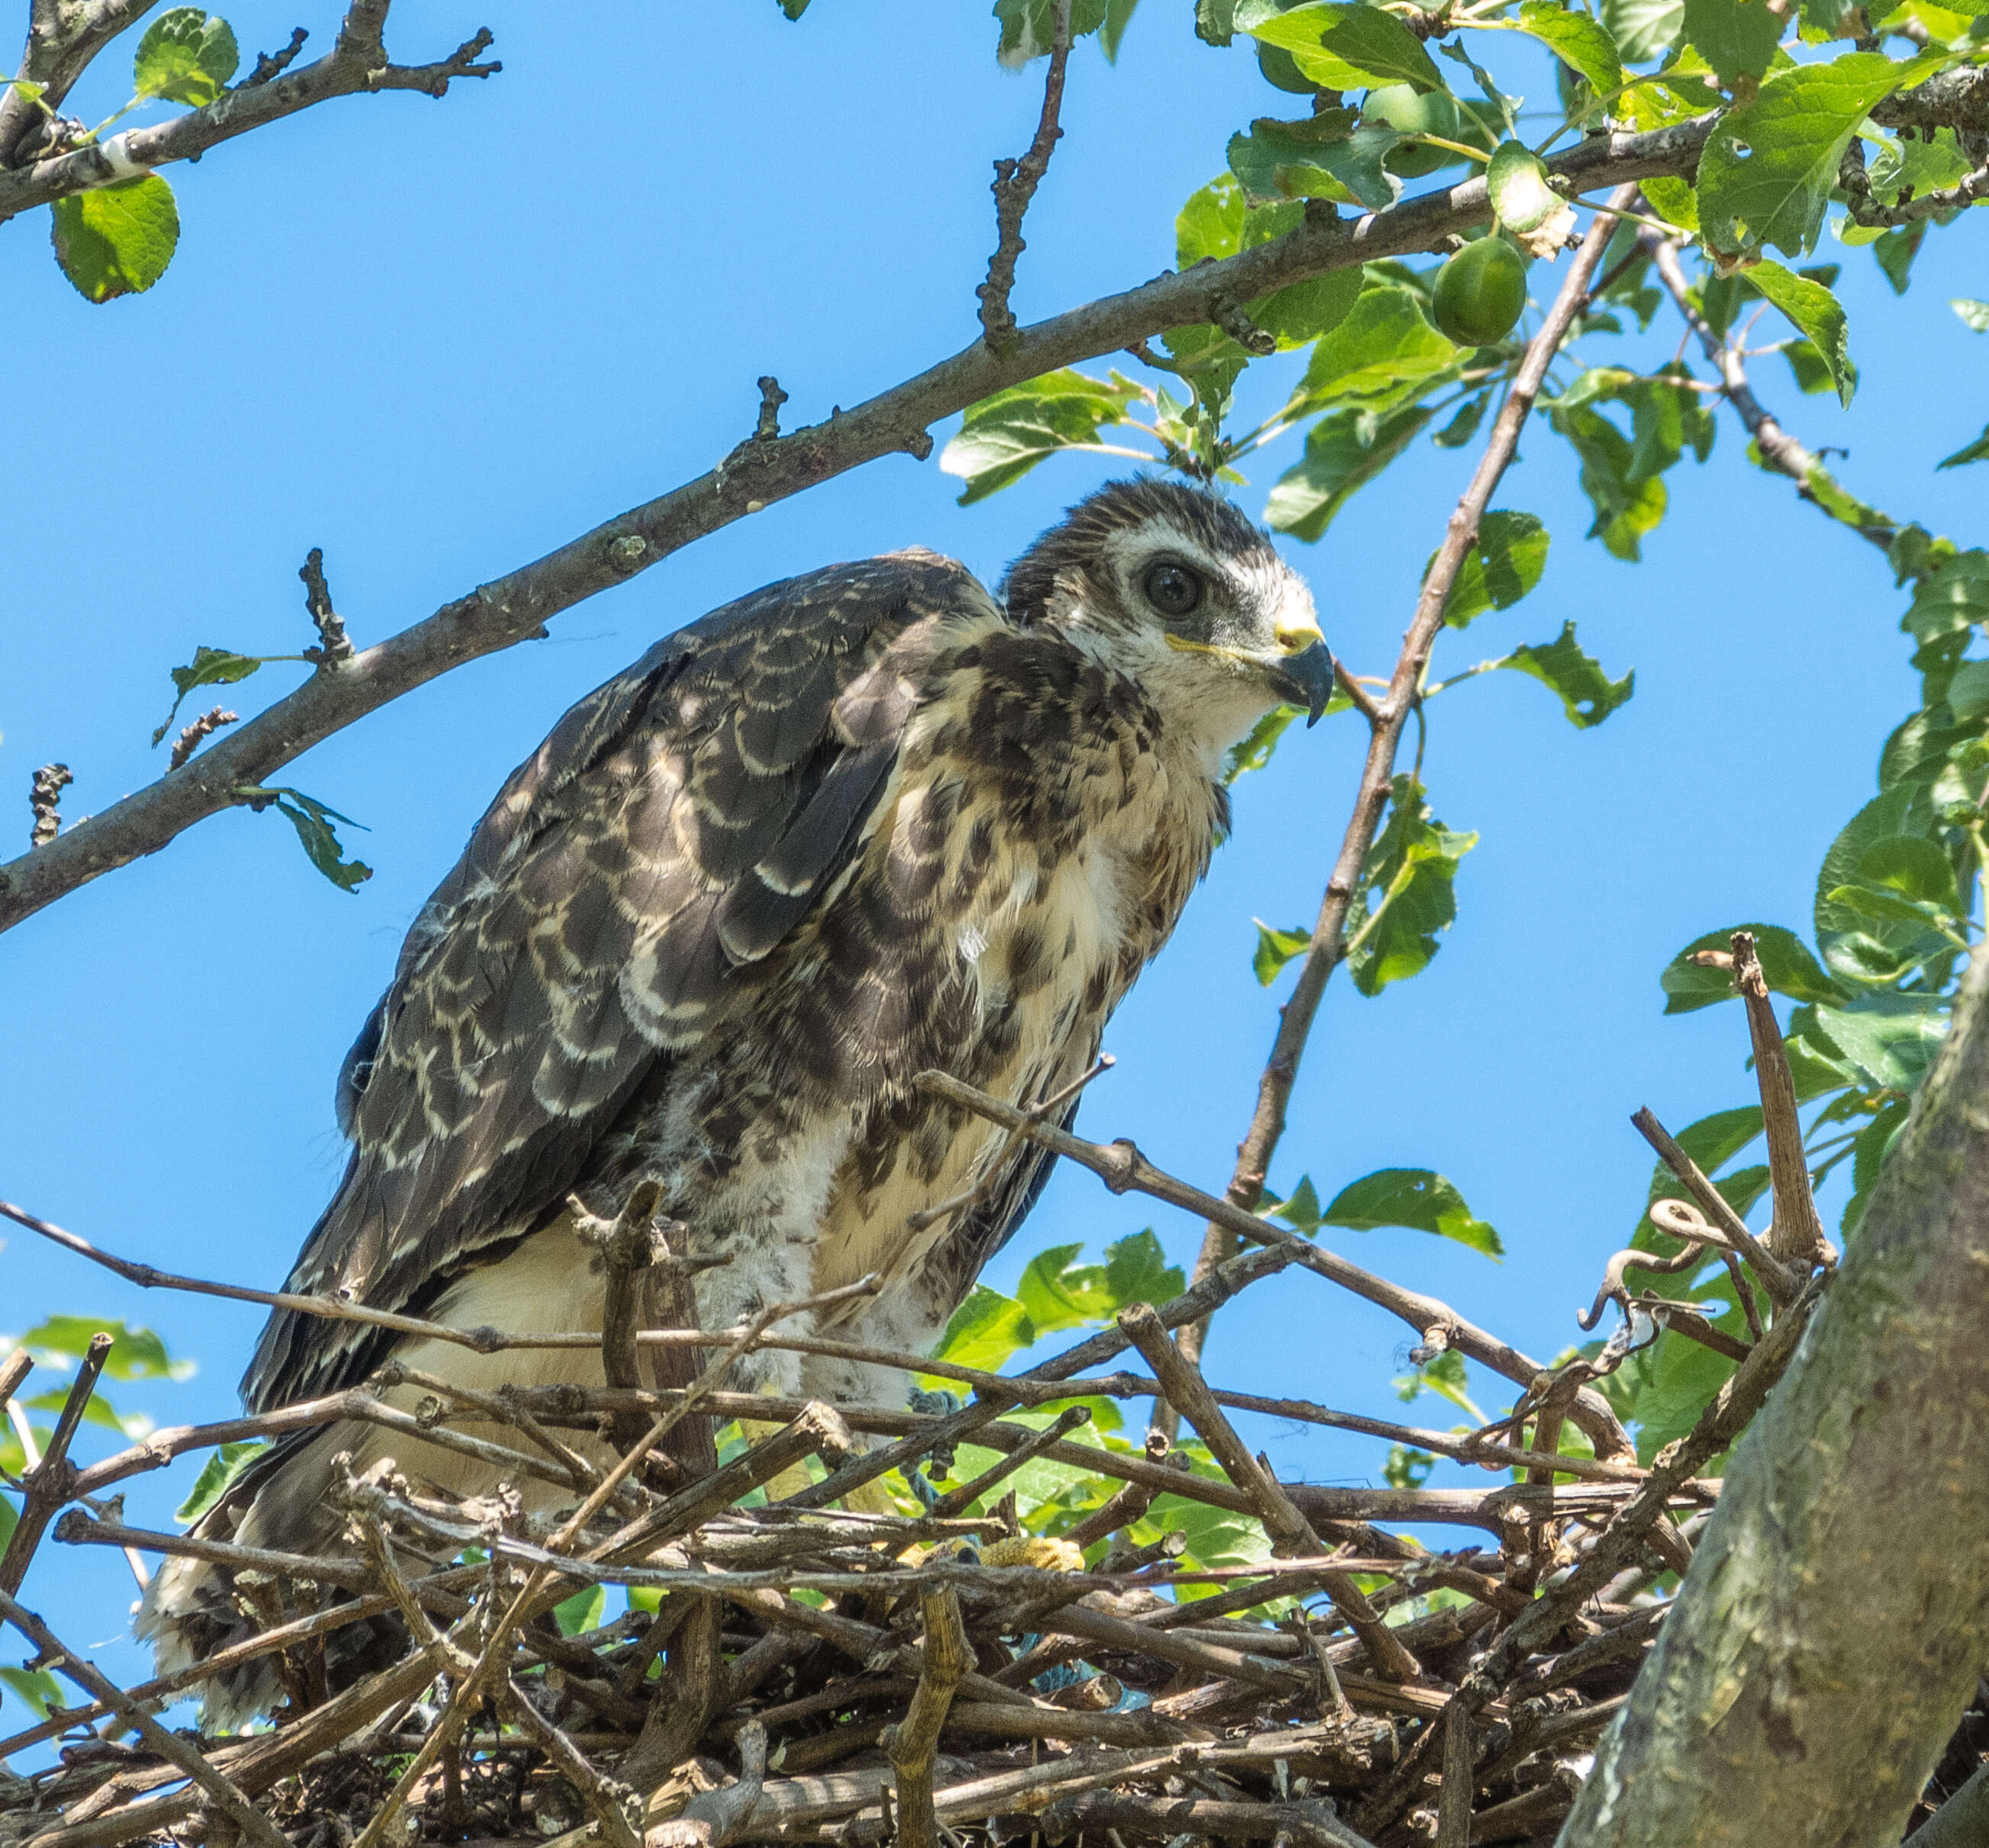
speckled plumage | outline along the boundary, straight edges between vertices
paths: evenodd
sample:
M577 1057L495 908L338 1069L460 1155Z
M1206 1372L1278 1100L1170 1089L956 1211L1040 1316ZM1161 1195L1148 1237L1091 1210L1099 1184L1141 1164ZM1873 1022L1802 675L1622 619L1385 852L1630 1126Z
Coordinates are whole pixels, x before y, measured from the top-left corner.
M918 550L829 568L763 589L680 630L571 710L503 790L411 931L390 987L347 1059L338 1093L352 1161L286 1284L466 1325L592 1331L601 1325L601 1267L575 1233L570 1198L611 1217L639 1180L656 1180L693 1254L728 1260L698 1280L704 1327L879 1272L882 1293L825 1318L828 1331L902 1349L923 1349L1035 1199L1045 1165L1032 1146L1006 1153L1001 1133L911 1087L913 1074L936 1065L1005 1098L1033 1102L1086 1068L1110 1012L1170 933L1227 820L1222 752L1281 698L1320 706L1330 675L1306 592L1258 532L1224 503L1168 483L1120 483L1083 504L1017 563L998 602L958 564ZM598 1353L470 1351L281 1311L271 1316L242 1388L259 1410L356 1384L391 1354L469 1385L600 1376ZM248 1544L311 1552L337 1534L324 1493L334 1452L383 1455L459 1494L493 1486L462 1458L344 1425L266 1457L206 1525ZM161 1574L141 1622L169 1664L215 1646L236 1621L213 1570L177 1562ZM759 1376L784 1390L871 1400L896 1391L849 1363L761 1356ZM1199 612L1174 621L1144 601L1157 560L1205 586ZM210 1704L232 1718L274 1697L269 1673L231 1682ZM987 1180L979 1205L913 1233L913 1213Z

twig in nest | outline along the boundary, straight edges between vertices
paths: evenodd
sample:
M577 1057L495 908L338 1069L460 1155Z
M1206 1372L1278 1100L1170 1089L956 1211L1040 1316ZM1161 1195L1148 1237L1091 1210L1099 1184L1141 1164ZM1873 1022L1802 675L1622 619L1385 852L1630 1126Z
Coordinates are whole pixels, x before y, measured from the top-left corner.
M166 1730L99 1671L62 1644L38 1618L24 1610L5 1592L0 1592L0 1615L32 1644L40 1656L98 1701L111 1707L125 1724L137 1731L147 1745L187 1775L216 1802L259 1848L292 1848L292 1843L229 1778L185 1740Z
M1772 1301L1779 1307L1792 1300L1800 1286L1799 1281L1758 1240L1718 1190L1646 1106L1633 1114L1631 1121L1693 1196L1703 1212L1761 1278Z
M880 1741L897 1775L898 1848L938 1848L938 1830L934 1805L933 1775L939 1739L957 1685L974 1667L974 1657L966 1636L956 1591L942 1586L923 1596L920 1603L924 1630L924 1667L904 1720L886 1729Z
M1039 124L1028 149L1019 161L1001 159L994 162L996 177L991 188L997 203L998 248L991 258L986 281L977 287L984 343L991 351L999 354L1015 334L1018 325L1008 305L1018 257L1026 246L1021 232L1024 216L1049 164L1056 143L1062 134L1059 119L1071 44L1071 0L1055 0L1053 36Z
M62 790L74 780L67 765L54 762L33 772L29 804L32 818L29 843L31 849L42 848L56 838L60 829L59 805Z
M182 729L175 743L169 756L168 771L175 770L185 766L202 741L222 727L239 722L239 714L217 705Z
M1273 1552L1283 1556L1316 1555L1327 1550L1310 1525L1273 1476L1243 1445L1195 1367L1168 1337L1150 1305L1135 1304L1119 1312L1118 1323L1151 1366L1168 1403L1192 1423L1232 1481L1249 1497L1272 1541ZM1378 1668L1386 1675L1412 1680L1421 1674L1420 1666L1391 1630L1381 1621L1350 1576L1334 1572L1322 1579L1333 1603L1367 1646Z

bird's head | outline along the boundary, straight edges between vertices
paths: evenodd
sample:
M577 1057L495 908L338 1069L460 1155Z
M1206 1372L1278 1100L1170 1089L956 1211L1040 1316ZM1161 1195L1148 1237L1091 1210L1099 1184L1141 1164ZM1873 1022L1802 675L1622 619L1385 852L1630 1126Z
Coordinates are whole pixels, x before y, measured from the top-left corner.
M1001 590L1015 621L1051 628L1101 662L1136 679L1161 711L1219 750L1241 737L1263 712L1282 703L1299 706L1316 722L1333 690L1334 669L1306 584L1279 556L1268 536L1224 499L1173 482L1138 479L1112 483L1077 505L1011 566Z

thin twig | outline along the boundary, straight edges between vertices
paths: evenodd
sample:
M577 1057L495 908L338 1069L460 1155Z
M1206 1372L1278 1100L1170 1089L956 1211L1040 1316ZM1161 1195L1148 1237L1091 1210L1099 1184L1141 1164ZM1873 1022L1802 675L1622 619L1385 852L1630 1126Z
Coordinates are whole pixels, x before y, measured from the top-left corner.
M288 1840L232 1780L185 1741L168 1731L93 1666L62 1644L39 1618L22 1609L7 1590L0 1590L0 1616L12 1625L56 1670L85 1689L95 1700L110 1708L126 1724L137 1731L147 1745L188 1775L216 1802L259 1848L293 1848Z
M320 637L320 647L311 652L322 666L336 666L351 660L356 652L341 618L335 612L324 568L322 549L313 546L297 574L306 587L306 607Z
M1731 936L1733 982L1745 1007L1754 1053L1756 1078L1763 1111L1773 1193L1773 1219L1765 1241L1770 1253L1797 1278L1805 1277L1827 1248L1812 1190L1792 1074L1752 933L1740 930Z
M1151 1306L1140 1302L1120 1311L1118 1323L1152 1366L1166 1401L1189 1420L1231 1480L1249 1498L1270 1538L1274 1554L1283 1557L1319 1555L1327 1550L1316 1532L1276 1479L1242 1444L1194 1366L1162 1329ZM1336 1609L1369 1648L1382 1673L1399 1680L1419 1677L1420 1665L1374 1612L1350 1575L1335 1572L1321 1579Z
M990 260L986 281L976 289L985 344L991 352L999 354L1012 341L1018 325L1008 306L1018 260L1026 244L1021 233L1023 218L1063 132L1059 120L1072 40L1071 0L1054 0L1052 39L1039 123L1028 151L1019 160L999 159L994 164L996 178L991 187L997 205L998 247Z
M92 1336L42 1457L25 1477L25 1500L0 1562L0 1590L11 1596L19 1591L40 1539L59 1510L75 1497L80 1473L66 1457L114 1340L110 1334L100 1332Z
M75 780L65 763L53 763L36 770L32 777L30 797L32 824L29 841L31 851L43 848L58 838L61 826L59 804L62 791Z
M1481 520L1512 458L1550 364L1585 300L1616 222L1606 209L1595 213L1580 250L1520 365L1470 482L1451 514L1442 542L1428 570L1386 693L1380 702L1355 800L1294 990L1281 1011L1279 1028L1259 1082L1258 1099L1225 1196L1232 1206L1246 1212L1257 1204L1284 1128L1289 1098L1327 981L1346 954L1347 920L1364 887L1368 858L1389 799L1397 753L1457 577L1476 540ZM1196 1266L1198 1277L1235 1254L1237 1229L1211 1217ZM1199 1362L1208 1332L1205 1322L1186 1331L1181 1339L1184 1356ZM1634 186L1619 186L1609 201L1611 208L1627 209L1636 196Z
M940 1848L934 1812L933 1774L940 1737L957 1685L974 1667L974 1657L965 1634L957 1592L944 1586L922 1596L920 1603L924 1631L923 1667L904 1720L886 1730L880 1740L896 1772L899 1848Z
M1645 1106L1633 1114L1631 1121L1710 1219L1761 1278L1772 1301L1780 1307L1794 1298L1801 1284L1757 1239L1709 1179Z

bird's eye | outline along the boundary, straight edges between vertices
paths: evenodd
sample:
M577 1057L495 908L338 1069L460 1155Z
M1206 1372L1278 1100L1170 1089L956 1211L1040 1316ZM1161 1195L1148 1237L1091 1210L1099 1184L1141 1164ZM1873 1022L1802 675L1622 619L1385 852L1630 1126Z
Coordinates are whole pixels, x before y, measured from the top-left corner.
M1145 575L1142 587L1147 601L1164 616L1177 618L1194 611L1202 599L1203 583L1196 574L1178 564L1164 563L1153 566Z

